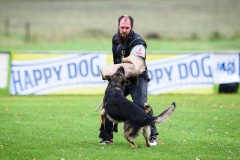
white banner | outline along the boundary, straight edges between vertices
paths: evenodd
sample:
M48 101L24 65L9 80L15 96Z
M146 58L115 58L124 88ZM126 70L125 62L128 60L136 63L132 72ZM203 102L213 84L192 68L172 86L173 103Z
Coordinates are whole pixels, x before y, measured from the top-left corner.
M213 61L212 70L213 68L214 82L216 84L222 84L227 83L240 82L239 73L239 54L235 53L235 54L228 53L224 54L220 53L222 54L213 54L212 57Z
M0 78L1 76L0 81L0 88L5 88L7 87L8 77L8 62L9 54L5 53L0 53Z
M150 81L148 90L150 94L157 94L174 91L183 91L189 88L193 92L197 89L212 89L213 85L211 65L212 61L211 62L210 54L184 54L186 55L181 55L161 60L151 61L147 63L149 73Z
M101 78L100 67L106 65L106 54L68 54L70 55L58 56L50 58L27 60L14 60L12 61L10 94L13 95L17 94L21 95L32 94L39 94L58 93L58 91L73 89L69 94L76 92L75 90L80 91L82 87L89 91L97 87L101 87L105 90L106 84ZM30 56L34 54L29 54Z
M73 94L88 95L104 94L107 84L107 83L103 81L100 72L100 67L105 66L112 63L112 54L88 53L53 54L45 53L26 53L12 52L12 63L10 85L10 95L26 95L30 94L43 95L49 94L56 95L60 94L65 95ZM154 95L164 93L175 93L206 94L210 94L214 93L214 83L220 84L225 83L239 82L239 53L225 53L227 54L201 53L192 54L188 53L174 54L147 54L147 62L146 60L150 80L148 89L148 93Z

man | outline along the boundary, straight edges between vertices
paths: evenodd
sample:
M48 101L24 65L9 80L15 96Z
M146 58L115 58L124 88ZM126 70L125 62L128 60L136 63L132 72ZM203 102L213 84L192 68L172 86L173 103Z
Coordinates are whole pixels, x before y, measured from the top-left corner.
M118 32L113 36L112 41L112 48L114 64L122 63L122 59L129 56L130 54L134 54L138 56L145 61L146 57L146 50L147 46L145 41L142 38L142 37L133 31L133 24L134 20L131 16L127 15L121 15L118 20ZM129 77L125 86L124 91L124 95L125 97L130 94L132 98L133 102L143 109L149 116L153 116L153 112L151 106L147 102L147 89L149 80L148 76L147 69L139 75L135 77ZM100 131L99 137L103 140L99 144L113 144L113 123L106 119L105 126L105 130ZM158 133L156 128L154 124L152 124L151 129L150 146L156 146L158 142L157 141L157 137Z

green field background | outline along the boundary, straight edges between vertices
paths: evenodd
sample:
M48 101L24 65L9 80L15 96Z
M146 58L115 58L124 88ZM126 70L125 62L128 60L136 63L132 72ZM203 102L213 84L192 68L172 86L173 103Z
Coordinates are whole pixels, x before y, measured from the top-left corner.
M147 1L141 0L123 0L119 1L111 0L30 0L7 0L0 0L0 51L19 50L68 50L107 51L111 50L111 37L117 30L117 20L120 15L127 14L132 15L134 19L134 30L147 40L148 47L148 51L193 51L240 50L240 0L201 0L197 1L185 0L160 0L151 0ZM28 22L29 28L27 33L26 26ZM155 39L152 35L158 36Z
M240 31L239 27L240 23L239 19L240 15L240 2L237 0L201 0L197 1L187 0L150 0L146 1L142 0L122 0L118 1L112 0L33 0L7 0L0 0L0 8L1 12L0 17L0 30L4 34L5 21L9 19L10 27L10 34L24 35L24 23L29 22L31 26L32 37L34 41L40 41L45 39L52 41L91 37L110 37L117 31L117 19L120 15L127 14L132 15L135 20L133 29L145 36L151 33L155 33L164 38L174 39L192 37L206 38L217 32L223 37L232 37L237 36Z
M109 50L111 45L109 41L114 33L117 31L117 20L120 15L127 14L132 15L134 19L134 30L142 35L145 39L151 35L157 35L158 39L152 42L148 40L150 50L239 50L240 30L240 0L201 0L197 1L185 0L160 0L151 0L147 1L141 0L123 0L119 1L111 0L34 0L31 1L27 0L0 0L0 50L10 50L14 49L27 50L31 49L36 50L104 50ZM30 23L29 32L26 32L26 23ZM100 47L106 42L108 47ZM218 42L208 42L213 40ZM85 42L90 41L90 43Z

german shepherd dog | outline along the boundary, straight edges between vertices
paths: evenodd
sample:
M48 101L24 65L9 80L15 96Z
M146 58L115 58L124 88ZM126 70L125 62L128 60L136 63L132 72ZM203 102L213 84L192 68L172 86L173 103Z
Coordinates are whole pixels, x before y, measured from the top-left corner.
M141 134L143 135L146 141L146 146L150 147L149 137L150 139L150 123L161 123L169 117L173 112L176 106L175 102L172 103L169 108L168 108L163 112L159 115L155 117L151 117L146 114L146 112L134 103L129 100L124 96L122 91L126 80L124 68L120 67L112 76L107 76L106 78L109 82L105 92L105 96L104 96L102 108L100 113L101 119L101 125L99 130L103 130L105 125L105 118L107 117L109 120L114 122L114 126L113 131L117 132L117 122L124 122L124 137L130 144L134 148L138 147L134 141L135 138Z

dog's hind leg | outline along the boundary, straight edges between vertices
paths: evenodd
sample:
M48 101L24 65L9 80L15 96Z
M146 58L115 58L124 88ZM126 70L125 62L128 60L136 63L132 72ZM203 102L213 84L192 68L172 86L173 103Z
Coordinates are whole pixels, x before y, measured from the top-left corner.
M124 132L124 136L125 138L130 144L132 148L137 148L137 146L135 142L134 143L134 138L130 136L128 132Z
M149 147L150 147L150 143L149 140L151 131L149 126L147 125L148 126L144 126L142 127L143 131L142 135L143 135L146 141L146 146Z
M140 132L138 132L141 127L133 128L133 125L126 121L124 124L124 135L125 139L129 142L132 148L137 148L137 146L134 140L139 134L138 133Z

